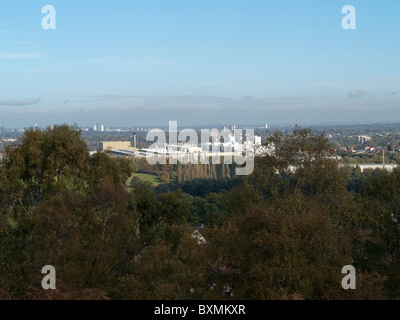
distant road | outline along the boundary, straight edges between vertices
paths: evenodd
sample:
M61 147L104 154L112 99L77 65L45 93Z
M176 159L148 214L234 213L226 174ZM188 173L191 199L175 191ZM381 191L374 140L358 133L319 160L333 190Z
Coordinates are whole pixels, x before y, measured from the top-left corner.
M399 166L396 164L384 164L386 165L380 164L340 164L340 167L345 167L347 166L355 168L355 167L359 166L362 172L367 169L384 169L389 171L393 171L394 167L395 168Z

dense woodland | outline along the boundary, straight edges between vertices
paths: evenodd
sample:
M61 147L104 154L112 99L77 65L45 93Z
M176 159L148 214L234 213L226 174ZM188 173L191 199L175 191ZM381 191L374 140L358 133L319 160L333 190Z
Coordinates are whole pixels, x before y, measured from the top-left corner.
M91 156L78 128L61 125L42 131L36 130L26 131L20 143L6 148L0 168L0 299L400 299L400 169L391 173L379 170L362 173L359 169L340 169L325 134L313 134L310 130L297 128L289 135L273 134L265 143L275 145L275 154L256 158L255 169L251 176L233 178L231 166L163 167L142 169L144 165L125 158L112 158L102 152ZM128 188L126 182L133 172L155 170L173 182L156 187L135 178ZM341 288L342 268L351 264L357 269L357 289L347 291ZM46 265L55 266L57 273L57 290L43 290L41 268ZM205 241L192 228L204 224L201 231ZM289 166L297 167L295 171L288 170Z

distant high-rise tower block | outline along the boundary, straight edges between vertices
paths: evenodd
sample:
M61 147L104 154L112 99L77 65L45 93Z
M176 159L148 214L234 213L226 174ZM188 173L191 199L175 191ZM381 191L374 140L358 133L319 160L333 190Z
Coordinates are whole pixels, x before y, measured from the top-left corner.
M260 136L254 136L254 144L258 146L261 145L262 137Z
M133 134L132 147L137 148L137 136L135 132Z
M366 142L371 140L371 137L367 136L358 136L358 142L364 144Z

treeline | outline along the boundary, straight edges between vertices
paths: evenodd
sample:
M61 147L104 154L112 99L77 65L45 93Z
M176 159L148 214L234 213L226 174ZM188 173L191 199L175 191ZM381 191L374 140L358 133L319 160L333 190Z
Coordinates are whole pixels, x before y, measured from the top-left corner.
M210 193L218 193L223 190L228 191L235 187L242 185L243 180L237 177L228 179L226 178L222 178L217 180L213 179L196 179L179 183L177 182L166 184L161 184L156 187L156 193L164 193L170 191L182 190L182 192L186 193L192 196L204 197Z
M378 154L374 154L372 155L364 154L354 155L356 154L348 155L342 155L343 163L348 164L382 164L384 159L382 153ZM385 152L385 164L399 164L400 162L400 154L398 153Z
M215 180L224 179L228 179L235 176L235 170L236 166L233 164L224 164L223 158L220 164L191 164L183 165L179 162L176 164L160 164L150 165L146 158L132 158L134 172L152 174L158 176L162 182L174 181L179 183L196 179L210 179Z
M274 146L275 154L256 158L254 173L234 186L219 189L215 192L200 193L201 184L207 189L205 181L195 180L199 188L190 189L183 182L167 190L157 190L148 183L135 179L131 191L123 184L135 169L128 159L113 159L104 154L89 155L79 130L66 126L56 126L45 131L27 131L19 145L7 149L0 167L0 298L5 299L387 299L400 299L400 226L400 170L378 171L362 174L356 170L341 169L324 135L313 135L310 130L295 130L285 137L276 132L266 143ZM41 268L46 265L53 265L57 272L57 290L43 290ZM357 272L357 290L344 290L341 285L344 265L353 265ZM201 233L194 232L191 225L205 224Z

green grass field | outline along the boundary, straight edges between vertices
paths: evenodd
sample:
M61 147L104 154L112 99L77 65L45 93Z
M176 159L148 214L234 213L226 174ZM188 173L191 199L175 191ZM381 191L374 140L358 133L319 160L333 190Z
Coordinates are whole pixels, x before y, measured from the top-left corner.
M133 173L129 179L127 180L126 185L129 187L133 178L135 177L139 177L141 180L149 182L153 185L156 186L160 184L161 184L160 178L155 175L142 173Z

